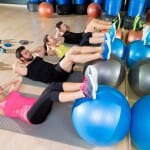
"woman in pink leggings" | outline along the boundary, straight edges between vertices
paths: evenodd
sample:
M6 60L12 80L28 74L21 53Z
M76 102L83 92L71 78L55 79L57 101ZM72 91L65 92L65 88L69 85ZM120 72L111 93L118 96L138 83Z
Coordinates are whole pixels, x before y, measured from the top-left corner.
M82 83L68 82L54 82L47 86L47 87L42 93L39 97L38 99L26 97L24 96L19 92L18 91L21 85L22 79L21 77L18 77L5 84L1 86L0 87L0 114L13 118L18 118L28 123L37 124L42 123L46 118L50 112L52 108L52 106L55 101L60 102L66 102L73 101L76 99L83 97L89 97L96 98L96 91L98 86L97 83L97 72L92 66L90 67L89 68L89 73ZM11 87L7 93L6 92L7 87L10 86L11 84Z

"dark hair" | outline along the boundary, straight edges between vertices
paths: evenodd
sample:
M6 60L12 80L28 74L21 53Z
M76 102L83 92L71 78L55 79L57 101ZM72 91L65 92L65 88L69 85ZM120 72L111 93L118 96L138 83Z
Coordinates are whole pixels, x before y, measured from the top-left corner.
M26 48L23 46L21 46L17 48L16 51L16 58L18 58L22 57L22 56L21 52Z
M48 38L48 34L46 34L43 39L44 44L43 45L45 52L44 52L46 56L47 54L47 46Z
M63 25L63 23L64 22L60 21L56 23L56 27L60 29L62 23Z

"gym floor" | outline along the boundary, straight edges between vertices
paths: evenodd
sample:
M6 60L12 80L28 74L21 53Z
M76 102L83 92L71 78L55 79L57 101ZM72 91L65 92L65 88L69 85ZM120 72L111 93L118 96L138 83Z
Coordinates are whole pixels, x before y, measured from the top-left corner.
M0 40L7 40L12 39L10 41L12 45L11 47L7 48L7 53L0 53L0 84L1 84L9 80L14 74L12 71L12 65L16 60L14 53L16 48L20 45L18 40L28 40L30 41L28 45L25 46L28 48L33 48L41 44L43 38L46 33L55 34L55 22L62 20L71 26L71 29L74 31L79 32L83 30L85 26L90 20L86 15L73 15L59 16L55 13L52 18L41 18L37 12L28 12L26 6L6 5L0 4L0 21L1 19L0 28ZM81 147L77 147L56 141L52 141L21 134L0 129L0 145L1 149L6 150L27 150L25 149L32 150L30 149L38 150L59 149L68 150L84 149ZM135 150L130 141L130 137L128 135L123 141L118 144L111 147L96 147L92 150ZM136 95L132 93L130 88L125 80L118 89L128 98L131 105L139 98ZM29 91L33 91L37 93L41 92L44 89L40 89L36 88ZM33 85L26 85L22 91L25 89L31 89Z

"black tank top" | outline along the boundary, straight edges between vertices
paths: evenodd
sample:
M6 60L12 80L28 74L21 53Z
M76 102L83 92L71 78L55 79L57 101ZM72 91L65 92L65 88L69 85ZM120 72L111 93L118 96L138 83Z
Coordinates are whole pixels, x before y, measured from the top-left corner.
M46 82L44 83L49 83L53 81L55 69L55 65L49 63L44 61L43 58L40 57L36 57L27 67L27 71L28 69L27 73L26 77L27 77L33 80L37 81Z

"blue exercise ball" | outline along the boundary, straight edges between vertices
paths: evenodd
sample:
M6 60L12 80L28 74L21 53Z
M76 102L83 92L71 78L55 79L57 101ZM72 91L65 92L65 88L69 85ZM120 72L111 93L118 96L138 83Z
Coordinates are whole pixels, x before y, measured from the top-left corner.
M142 97L140 99L136 101L136 102L133 106L131 110L131 127L130 132L131 138L133 142L138 150L150 150L150 95Z
M40 0L29 0L29 2L34 3L40 3L42 1Z
M105 11L107 15L113 16L117 16L121 9L122 4L122 0L106 0L105 3Z
M72 120L73 126L80 137L86 141L87 142L94 145L101 146L109 146L115 144L116 144L125 138L129 131L130 125L130 120L131 116L130 111L130 107L128 102L123 94L116 89L112 87L104 85L100 85L97 92L96 98L95 100L88 98L81 98L75 101L75 102L72 108Z
M150 2L149 0L145 0L145 5L144 6L145 12L148 7L148 3Z
M134 41L130 43L127 47L126 56L126 62L128 67L130 68L137 62L141 60L143 60L147 58L150 58L150 47L146 46L145 47L143 41L139 40L136 41Z
M56 3L55 2L55 0L45 0L45 2L52 4Z
M88 2L85 0L74 0L74 4L79 5L84 5Z
M150 0L148 0L147 8L150 8Z
M112 41L111 50L112 48L111 53L113 54L120 58L120 59L124 59L125 58L126 46L124 42L120 39L119 38L115 38L113 42Z
M71 1L69 0L57 0L57 3L60 5L66 5L71 4Z
M104 2L104 0L92 0L93 3L98 3L96 4L102 5Z
M143 15L145 6L145 1L147 0L130 0L129 5L128 12L128 16L135 17L138 15L141 16Z

